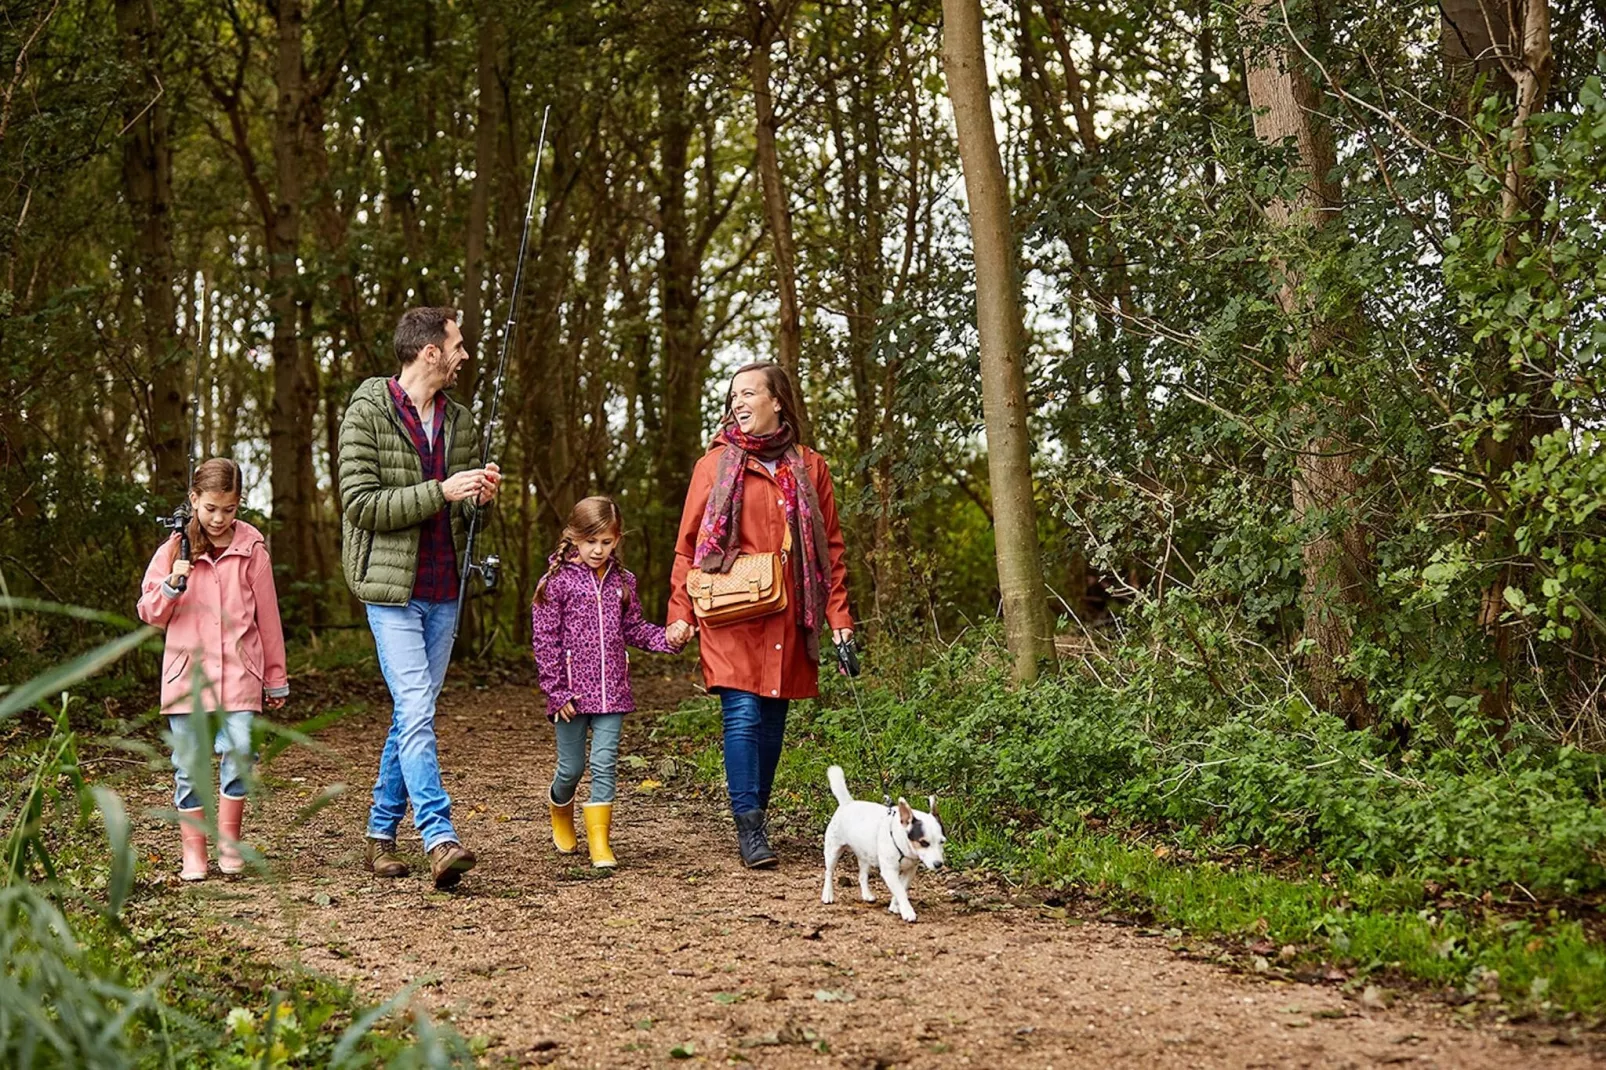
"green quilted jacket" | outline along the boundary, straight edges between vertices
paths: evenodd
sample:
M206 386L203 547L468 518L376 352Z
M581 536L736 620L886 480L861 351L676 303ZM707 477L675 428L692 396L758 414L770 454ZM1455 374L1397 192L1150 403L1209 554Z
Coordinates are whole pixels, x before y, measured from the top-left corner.
M421 460L396 411L383 376L364 380L354 391L341 423L338 446L342 520L342 566L352 594L365 603L403 606L411 596L416 576L419 526L447 505L440 481L423 479ZM444 429L448 444L448 475L477 466L476 435L469 410L448 398ZM466 521L476 508L466 500L453 506L452 525L459 559L464 550Z

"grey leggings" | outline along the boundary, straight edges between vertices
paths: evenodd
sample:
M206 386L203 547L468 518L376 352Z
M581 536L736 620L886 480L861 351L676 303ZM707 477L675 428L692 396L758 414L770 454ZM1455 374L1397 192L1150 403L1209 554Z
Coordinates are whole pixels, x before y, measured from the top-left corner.
M589 763L591 777L589 801L593 803L610 803L615 799L617 759L623 720L623 713L605 714L577 714L570 722L559 720L554 723L556 738L557 766L550 792L550 799L559 806L572 801L581 777L586 767L586 736L589 728L591 735Z

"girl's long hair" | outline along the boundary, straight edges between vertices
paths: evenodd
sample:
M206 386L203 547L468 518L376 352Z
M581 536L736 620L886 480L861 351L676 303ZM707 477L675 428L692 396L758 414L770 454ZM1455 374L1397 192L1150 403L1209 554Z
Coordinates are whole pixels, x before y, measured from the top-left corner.
M232 494L238 497L242 495L242 477L239 465L229 458L212 458L197 466L191 480L190 491L197 496L204 493ZM188 528L191 562L201 549L210 547L210 542L197 515L193 512Z
M552 557L547 571L538 583L534 595L535 604L545 604L548 582L569 560L576 551L578 541L612 531L617 539L623 536L622 513L611 497L599 495L584 498L574 506L566 520L560 541ZM613 558L622 568L623 563L616 543ZM628 599L627 589L621 588L621 602Z

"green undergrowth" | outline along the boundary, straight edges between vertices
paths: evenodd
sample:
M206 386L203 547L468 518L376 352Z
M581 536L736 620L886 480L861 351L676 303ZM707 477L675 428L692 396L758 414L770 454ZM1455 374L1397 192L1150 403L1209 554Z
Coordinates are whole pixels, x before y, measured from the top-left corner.
M1068 899L1080 894L1195 937L1227 938L1246 965L1296 976L1321 964L1358 984L1399 980L1431 985L1457 1001L1503 1000L1509 1010L1594 1018L1606 1011L1606 914L1606 829L1601 756L1534 745L1500 749L1466 726L1452 744L1401 753L1289 698L1230 706L1202 701L1190 685L1133 672L1119 685L1067 673L1014 692L972 651L958 650L894 685L868 674L854 687L830 677L820 702L795 704L773 804L794 823L822 831L833 806L824 769L840 763L858 798L903 794L920 806L933 791L950 838L950 862L993 870ZM658 733L684 741L703 779L720 779L718 707L703 700L659 720Z
M410 1010L411 991L372 1007L343 982L301 967L292 955L270 959L257 952L230 907L231 885L221 879L179 888L166 870L173 860L140 851L134 834L139 816L126 808L153 775L170 776L151 715L115 725L100 708L62 697L60 709L49 703L0 722L0 1018L0 1065L22 1068L133 1068L450 1067L473 1065L475 1046L421 1012ZM334 707L289 729L259 723L259 750L266 755L296 744L308 733L364 707L361 702ZM203 798L213 797L214 784L196 783ZM164 821L160 834L177 839L177 830ZM272 880L266 873L254 873L251 882Z

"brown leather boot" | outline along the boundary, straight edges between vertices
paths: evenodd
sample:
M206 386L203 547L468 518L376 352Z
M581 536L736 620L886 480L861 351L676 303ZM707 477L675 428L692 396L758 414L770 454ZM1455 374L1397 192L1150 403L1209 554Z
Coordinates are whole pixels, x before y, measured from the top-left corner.
M467 849L455 841L444 841L428 851L435 888L444 890L455 887L459 882L463 873L473 868L477 861L476 857Z
M385 878L403 878L409 875L411 868L397 856L397 846L395 841L366 838L366 862L369 869L375 876Z

